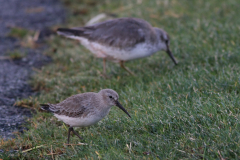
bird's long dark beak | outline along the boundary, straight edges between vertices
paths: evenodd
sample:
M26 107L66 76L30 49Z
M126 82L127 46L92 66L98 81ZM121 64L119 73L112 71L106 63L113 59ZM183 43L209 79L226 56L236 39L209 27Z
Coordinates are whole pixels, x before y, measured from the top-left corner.
M117 101L116 102L116 106L120 108L122 110L131 118L131 117L124 107Z
M176 66L178 64L173 55L170 49L168 48L170 47L167 47L167 51L166 51L175 64Z

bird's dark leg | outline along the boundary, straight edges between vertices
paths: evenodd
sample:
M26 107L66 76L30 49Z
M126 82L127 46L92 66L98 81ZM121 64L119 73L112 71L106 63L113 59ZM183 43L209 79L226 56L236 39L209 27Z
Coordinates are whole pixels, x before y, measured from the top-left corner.
M136 75L128 69L128 68L124 66L124 61L120 61L120 66L124 69L129 73L134 76Z
M68 145L70 140L70 135L71 131L81 139L83 138L81 137L80 137L78 133L75 131L74 131L73 127L69 127L68 134Z
M79 139L84 139L81 137L80 136L76 131L72 129L72 131L75 135L79 137Z
M74 130L73 129L72 127L69 127L68 134L68 143L69 145L70 137L70 132Z

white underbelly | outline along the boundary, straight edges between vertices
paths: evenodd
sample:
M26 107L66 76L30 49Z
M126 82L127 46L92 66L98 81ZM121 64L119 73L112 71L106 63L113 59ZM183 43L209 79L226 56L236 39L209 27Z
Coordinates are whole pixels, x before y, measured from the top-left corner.
M58 118L58 119L71 126L72 127L85 127L95 124L105 117L109 112L110 110L110 108L106 108L106 109L99 110L95 110L91 113L90 113L87 115L83 117L71 117L63 115L54 114L54 116Z
M103 117L97 116L88 116L81 118L83 117L79 117L73 118L75 117L69 117L64 115L60 115L54 114L54 116L58 118L58 119L71 126L72 127L85 127L95 124L100 121Z
M100 58L104 58L109 59L115 61L126 61L141 58L149 56L153 54L159 50L154 46L150 46L142 43L135 46L134 48L130 49L131 48L126 49L122 49L114 47L106 46L103 45L95 42L91 42L84 38L79 38L82 45L83 45L87 48L96 56Z

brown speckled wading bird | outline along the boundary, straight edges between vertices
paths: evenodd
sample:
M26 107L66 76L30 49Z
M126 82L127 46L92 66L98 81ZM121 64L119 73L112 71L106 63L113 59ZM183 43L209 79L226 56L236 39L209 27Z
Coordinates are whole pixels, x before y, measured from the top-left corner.
M78 40L82 43L81 44L91 51L96 57L103 58L103 71L106 75L106 59L109 60L120 63L120 66L131 74L134 74L124 66L124 62L127 61L145 57L152 55L158 51L162 50L166 51L171 58L175 64L178 64L171 52L169 47L170 43L170 39L168 35L164 30L159 28L153 27L146 21L141 19L135 18L119 18L88 26L70 29L62 28L57 29L57 33L66 37Z
M119 103L118 99L119 97L117 92L111 89L104 89L97 92L99 93L90 92L74 95L57 104L40 104L42 109L53 113L55 117L62 121L70 126L68 132L68 143L69 145L70 136L70 132L72 132L76 135L81 139L81 138L73 128L74 127L86 127L94 124L98 122L106 116L109 112L112 106L116 106L118 107L122 110L131 118L131 117L124 107Z

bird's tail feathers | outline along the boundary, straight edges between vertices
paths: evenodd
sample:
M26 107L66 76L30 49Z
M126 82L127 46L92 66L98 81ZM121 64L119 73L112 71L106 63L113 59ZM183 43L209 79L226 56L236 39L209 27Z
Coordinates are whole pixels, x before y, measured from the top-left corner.
M50 105L48 104L40 104L42 110L44 110L50 112L54 112L50 109Z
M84 32L83 30L79 29L72 29L62 28L58 28L57 30L57 34L60 35L70 38L77 39L77 37L79 37L83 36Z

